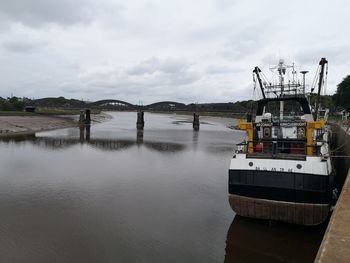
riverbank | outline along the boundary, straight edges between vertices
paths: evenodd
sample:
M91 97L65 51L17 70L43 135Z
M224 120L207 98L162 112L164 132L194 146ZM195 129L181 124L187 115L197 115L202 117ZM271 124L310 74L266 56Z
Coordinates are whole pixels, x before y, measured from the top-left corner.
M41 131L53 130L58 129L65 128L74 127L78 126L78 115L67 115L63 116L59 115L55 116L49 116L30 114L32 115L15 116L11 115L7 116L0 116L0 136L13 136L18 135L29 134ZM111 118L111 116L105 113L98 114L92 114L91 116L92 122L101 122Z

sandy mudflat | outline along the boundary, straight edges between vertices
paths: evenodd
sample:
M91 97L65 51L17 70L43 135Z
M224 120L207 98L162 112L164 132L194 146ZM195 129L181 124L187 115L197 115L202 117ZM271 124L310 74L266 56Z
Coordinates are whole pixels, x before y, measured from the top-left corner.
M26 134L36 132L38 131L51 130L63 128L73 127L78 125L78 120L79 116L73 115L69 116L64 116L0 116L0 136L6 136L20 134ZM103 122L113 117L108 114L102 112L99 114L92 114L91 117L92 122Z
M5 135L28 133L45 130L50 130L54 129L72 127L77 125L77 122L73 118L65 117L38 116L0 116L0 136Z

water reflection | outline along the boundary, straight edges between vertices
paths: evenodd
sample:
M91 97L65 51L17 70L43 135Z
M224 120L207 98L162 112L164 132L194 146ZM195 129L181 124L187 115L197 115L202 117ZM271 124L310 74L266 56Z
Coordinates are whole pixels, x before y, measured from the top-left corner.
M236 216L233 221L228 231L227 236L225 254L225 263L238 262L313 262L327 224L323 224L319 226L311 227L293 225L281 223L277 223L270 225L268 221L252 219Z
M143 143L144 133L144 131L139 129L137 129L137 134L136 141L138 145Z
M321 241L321 236L286 226L271 229L264 223L246 222L237 216L230 227L234 215L227 201L227 173L234 143L242 140L242 133L228 129L222 122L212 125L201 124L200 132L193 132L192 123L171 124L176 116L147 114L145 131L137 131L135 125L135 113L118 113L113 113L113 119L90 127L65 129L45 132L19 137L0 139L0 210L2 214L0 222L0 262L85 262L151 262L232 262L267 261L290 260L310 261L310 253L317 254L316 242ZM305 257L300 256L293 253L304 253Z
M86 137L85 137L87 142L91 141L90 140L90 134L91 126L89 125L87 125L85 129L86 133Z
M20 136L0 138L0 141L8 143L14 143L18 144L20 143L27 142L31 143L36 146L50 149L55 150L68 148L75 145L80 144L85 144L94 148L105 151L114 151L123 150L136 145L139 146L144 146L149 149L160 152L179 152L185 150L186 146L185 144L176 143L168 142L164 142L144 141L144 132L141 130L137 130L137 132L135 140L123 139L115 139L91 138L91 125L85 126L79 126L79 138L73 137L66 137L38 136L34 134Z
M198 145L199 137L199 131L194 130L193 133L193 138L192 136L194 148L197 149Z
M81 125L79 128L79 138L80 142L89 141L90 141L91 125Z

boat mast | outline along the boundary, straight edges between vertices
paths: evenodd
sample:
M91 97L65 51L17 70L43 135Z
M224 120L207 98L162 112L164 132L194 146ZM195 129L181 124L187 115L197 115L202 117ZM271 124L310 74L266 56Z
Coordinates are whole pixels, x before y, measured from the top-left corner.
M262 94L262 95L264 99L266 98L265 94L264 89L261 78L259 73L261 72L261 71L259 67L255 67L253 71L253 73L255 73L257 77L259 84Z
M318 92L316 100L316 104L314 116L314 120L317 121L318 117L318 111L320 103L320 95L323 82L324 74L325 65L329 62L325 59L327 58L321 58L319 65L321 66L319 78L318 87Z
M280 98L281 97L283 97L284 89L284 75L286 72L286 68L284 64L284 60L280 58L278 67L279 79L279 84L281 88ZM284 101L280 101L280 120L284 119L283 118L284 108Z

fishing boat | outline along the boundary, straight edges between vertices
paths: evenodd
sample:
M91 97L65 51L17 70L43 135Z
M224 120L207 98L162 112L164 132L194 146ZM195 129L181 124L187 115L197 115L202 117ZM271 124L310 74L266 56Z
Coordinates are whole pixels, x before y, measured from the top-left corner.
M320 107L320 96L325 84L328 68L328 61L322 57L317 71L313 90L317 88L316 102L313 107L310 102L310 93L305 92L305 78L306 70L301 72L304 76L302 84L298 79L294 64L290 66L286 65L284 61L280 60L277 66L271 69L275 72L278 79L273 83L268 82L259 67L255 67L253 72L255 87L259 84L262 98L256 102L256 111L255 116L249 116L246 121L240 120L238 125L239 129L246 131L246 138L243 142L239 143L230 163L228 184L229 194L229 202L235 213L241 216L287 222L304 225L318 225L326 220L331 208L334 189L334 171L329 152L330 129L327 124L328 110Z

